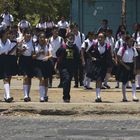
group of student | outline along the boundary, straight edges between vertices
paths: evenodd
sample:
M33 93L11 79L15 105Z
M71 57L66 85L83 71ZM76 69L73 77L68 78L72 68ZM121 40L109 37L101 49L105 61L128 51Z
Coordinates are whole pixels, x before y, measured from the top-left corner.
M91 89L90 84L91 81L96 81L96 102L102 102L100 92L102 88L110 88L108 81L111 75L115 75L117 86L116 84L116 88L119 88L119 82L122 82L122 89L123 97L122 101L127 103L126 88L130 80L132 83L132 101L138 102L139 100L136 96L136 89L135 78L137 74L139 89L140 87L140 77L139 73L140 65L139 61L140 59L139 51L140 39L140 25L135 23L135 30L133 35L131 37L127 32L125 25L120 25L117 32L114 38L112 34L112 30L108 26L108 21L103 19L101 26L98 30L97 33L89 32L87 36L80 32L76 23L68 24L64 17L56 24L48 18L46 23L46 17L41 17L39 23L33 28L29 22L24 18L16 25L13 24L14 21L12 15L5 11L5 13L1 15L0 30L0 65L3 66L0 70L0 79L3 79L5 92L4 97L5 102L12 102L14 98L10 96L10 83L12 76L19 75L23 76L23 85L24 101L27 102L31 101L30 95L31 81L34 76L40 80L39 84L40 102L47 102L48 100L47 91L48 93L48 87L52 87L53 76L58 70L60 77L60 82L59 87L63 87L63 98L64 102L70 102L70 98L71 81L74 76L75 89L82 85L86 90Z

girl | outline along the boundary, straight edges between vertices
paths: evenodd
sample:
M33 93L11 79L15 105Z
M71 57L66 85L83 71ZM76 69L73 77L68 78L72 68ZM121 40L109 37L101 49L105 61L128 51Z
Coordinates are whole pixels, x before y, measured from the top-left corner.
M1 64L0 73L0 79L3 79L5 92L4 98L6 103L7 102L9 103L13 101L13 97L10 96L10 82L12 74L10 70L13 69L8 66L11 66L11 62L9 58L9 55L8 54L11 48L11 42L8 38L8 32L6 30L2 30L0 33L0 66Z
M110 66L110 61L108 60L111 60L111 52L110 45L109 47L105 41L105 37L106 38L105 34L101 33L99 33L98 36L98 40L97 44L92 46L88 51L89 54L91 55L92 59L91 71L87 73L87 77L91 78L91 79L96 81L96 98L95 102L102 102L100 95L101 85L102 87L102 82L103 82L106 75L108 66Z
M23 77L23 87L24 97L24 101L27 102L31 101L31 97L30 99L29 94L31 86L31 78L33 77L32 68L32 58L33 46L31 36L31 31L29 30L25 30L23 37L24 35L24 39L20 43L18 48L18 52L20 56L19 57L19 75L22 75Z
M48 78L50 77L52 69L50 69L50 67L51 63L49 59L52 57L51 50L52 52L52 48L51 46L47 41L46 43L45 35L44 33L40 33L38 37L38 42L34 47L33 60L34 58L33 63L33 68L34 76L38 78L40 82L39 85L40 98L40 102L43 102L48 101L47 91L48 89Z
M122 83L122 88L123 100L121 101L126 102L127 102L126 91L126 85L129 80L131 81L132 85L132 91L133 101L137 102L138 101L139 101L136 96L136 89L135 82L136 66L136 58L138 55L138 54L135 48L133 47L134 41L131 37L127 35L125 39L126 43L124 44L123 45L119 50L117 54L119 58L119 61L121 65L120 66L121 69L120 74L120 80Z

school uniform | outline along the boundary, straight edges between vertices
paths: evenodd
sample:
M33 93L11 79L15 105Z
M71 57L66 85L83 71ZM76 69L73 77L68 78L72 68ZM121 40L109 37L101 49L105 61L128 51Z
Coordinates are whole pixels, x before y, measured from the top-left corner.
M10 49L8 53L9 61L9 66L8 64L9 68L9 74L12 76L14 76L18 74L18 67L17 60L18 62L17 49L17 41L15 40L11 40L11 45Z
M42 23L38 23L36 26L36 28L46 30L47 24L46 26L46 22Z
M55 26L53 21L48 22L50 21L46 22L46 38L50 38L52 35L52 30L54 26Z
M9 61L9 57L8 53L11 47L11 42L8 38L5 44L4 45L1 39L0 40L0 67L1 65L0 72L0 79L10 78L9 77L11 76L9 70L9 65L11 65L11 62Z
M60 76L62 80L63 88L63 98L64 102L69 102L70 100L70 95L71 81L74 74L74 72L76 68L77 62L79 58L79 52L77 47L74 43L72 46L69 46L66 42L66 48L62 47L57 50L56 55L59 59L58 58L59 62Z
M134 58L138 56L137 50L134 48L129 48L127 45L125 49L124 46L120 48L117 54L117 55L122 57L122 61L131 69L129 70L128 70L122 65L120 65L121 70L120 73L119 80L125 85L128 81L133 80L135 80L134 69Z
M18 23L18 27L21 29L25 29L31 27L31 24L26 20L22 20Z
M37 54L35 55L40 54L38 55L36 59L33 60L33 73L35 77L39 78L43 78L45 79L50 77L52 72L51 65L51 64L50 60L44 61L44 56L45 58L48 54L48 53L52 51L52 48L50 44L44 46L44 48L41 47L40 44L36 44L38 45L34 46L34 53ZM43 49L44 53L39 54L40 53L41 49L42 51Z
M89 70L90 72L90 66L92 62L92 60L88 53L87 53L90 48L91 46L92 48L92 45L96 44L95 41L91 40L93 41L88 40L90 39L86 39L83 43L81 47L83 50L84 48L84 53L85 51L84 56L85 61L84 72L84 76L85 74L83 83L86 90L87 89L92 89L90 86L91 79L86 76L88 72Z
M59 21L57 24L57 25L59 29L59 35L65 39L66 35L67 27L68 29L69 25L67 21L61 22L63 21Z
M49 43L50 43L52 47L52 52L51 50L52 56L53 57L49 60L51 61L52 75L54 74L55 74L55 65L57 61L57 58L56 53L59 48L63 46L64 42L63 38L59 36L58 37L54 39L53 36L49 39ZM49 87L52 87L52 76L49 78ZM60 80L60 86L61 84L61 78Z
M110 46L109 46L105 43L102 47L99 42L95 45L92 45L94 46L90 48L88 52L92 57L92 62L93 62L91 66L90 70L87 74L87 77L91 78L91 79L96 81L99 80L103 82L107 72L107 68L110 66L111 54Z
M14 21L14 20L12 15L8 13L9 14L4 14L6 13L2 14L1 15L2 19L3 17L3 22L7 28L8 27L12 24L10 23Z
M32 40L31 40L27 42L23 41L22 45L17 49L22 49L24 47L27 49L22 53L20 54L19 59L19 75L28 76L30 78L34 77L33 76L33 68L32 70L33 66L32 57L32 53L34 50L32 42Z
M83 79L84 71L82 63L80 55L79 57L79 61L77 65L77 71L75 71L74 77L75 83L75 87L78 87L78 83L80 82L80 86L83 86L83 81L84 77ZM81 48L82 44L83 43L85 39L85 35L82 33L80 33L79 30L77 35L75 35L75 38L74 45L75 43L78 48L79 50L79 54L81 52Z

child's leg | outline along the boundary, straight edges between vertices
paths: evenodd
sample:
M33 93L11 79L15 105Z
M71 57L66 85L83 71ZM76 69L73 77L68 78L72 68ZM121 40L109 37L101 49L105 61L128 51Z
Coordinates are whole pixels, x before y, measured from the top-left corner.
M98 102L101 102L101 98L100 94L102 83L99 79L97 82L96 80L96 100L94 101Z
M6 99L10 99L11 98L10 93L10 84L11 78L6 78L2 81L4 81L4 87L5 93L4 98Z
M40 79L39 88L40 98L40 102L44 102L44 99L46 90L46 86L45 83L46 85L44 78L40 78L39 81Z
M122 91L123 97L123 101L127 101L126 92L126 84L122 83Z

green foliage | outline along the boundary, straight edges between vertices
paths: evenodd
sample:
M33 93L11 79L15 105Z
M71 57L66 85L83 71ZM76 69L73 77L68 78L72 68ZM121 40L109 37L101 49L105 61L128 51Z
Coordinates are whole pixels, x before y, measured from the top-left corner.
M2 13L5 8L7 8L14 17L14 20L17 22L21 19L24 14L30 22L34 25L39 21L40 16L45 16L45 17L49 16L55 21L59 19L61 15L62 16L66 16L67 19L69 19L70 11L70 0L0 0L0 12Z

